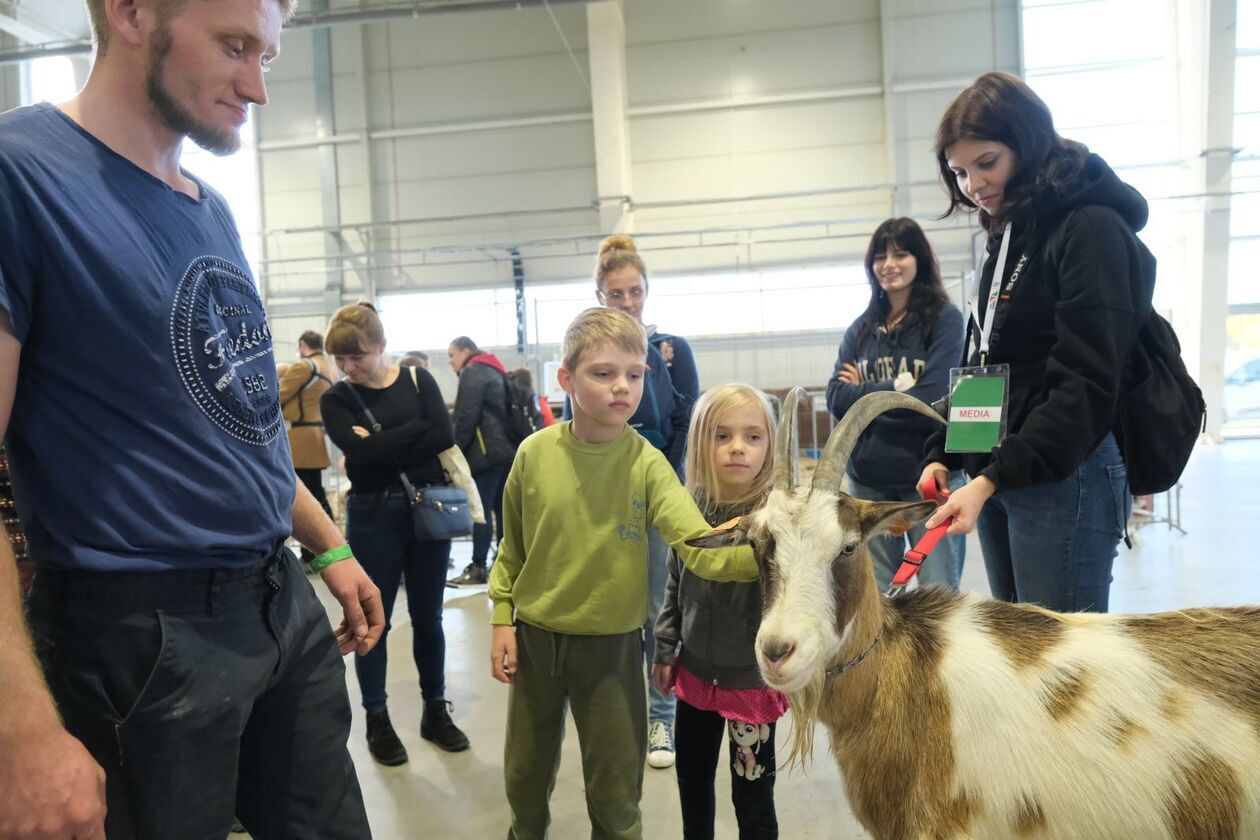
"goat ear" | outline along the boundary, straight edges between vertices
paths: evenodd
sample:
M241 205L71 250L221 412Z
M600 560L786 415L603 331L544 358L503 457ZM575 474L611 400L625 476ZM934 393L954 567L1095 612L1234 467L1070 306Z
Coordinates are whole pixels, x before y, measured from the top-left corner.
M911 527L931 515L939 505L933 501L921 501L917 502L867 502L863 504L860 516L861 528L865 538L881 533L890 533L894 535L902 535Z
M700 548L722 548L748 545L747 529L741 518L737 517L700 536L686 540L688 546Z

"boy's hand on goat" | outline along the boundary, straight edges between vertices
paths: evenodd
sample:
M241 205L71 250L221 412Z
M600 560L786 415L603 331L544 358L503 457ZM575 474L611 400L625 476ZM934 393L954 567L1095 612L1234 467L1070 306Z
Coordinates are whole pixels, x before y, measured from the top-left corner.
M652 668L652 679L654 684L663 696L668 697L673 694L673 686L675 666L673 665L654 664Z
M979 513L985 503L996 491L996 487L991 480L984 476L979 476L961 488L952 492L946 500L926 522L925 527L930 530L952 515L955 520L946 533L950 535L958 535L970 533L974 530Z
M508 625L495 625L492 632L491 661L492 676L497 680L505 684L512 683L515 675L517 663L517 645L515 637L515 627Z

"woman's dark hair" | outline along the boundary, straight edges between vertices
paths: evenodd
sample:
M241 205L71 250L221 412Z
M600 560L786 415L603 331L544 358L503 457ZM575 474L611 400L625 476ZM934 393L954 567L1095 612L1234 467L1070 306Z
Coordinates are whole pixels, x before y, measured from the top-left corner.
M515 382L522 387L532 391L533 389L533 380L531 372L526 368L520 368L513 371L511 375Z
M997 217L980 210L981 225L991 234L1011 220L1017 220L1030 231L1035 224L1035 206L1045 199L1059 199L1075 183L1090 153L1084 144L1066 139L1056 133L1050 111L1042 99L1024 82L1011 74L995 71L980 76L952 102L941 119L936 136L935 149L941 176L950 198L950 205L942 219L962 208L977 208L961 190L947 160L947 149L960 140L997 141L1011 148L1016 157L1013 175L1005 186Z
M474 355L481 355L482 351L470 337L464 336L458 336L450 342L450 346L459 350L465 351L469 351Z
M911 285L906 315L916 317L921 323L925 342L930 336L939 312L949 301L941 276L938 260L920 225L911 218L889 218L880 225L872 236L865 257L864 264L871 291L870 303L859 319L857 345L861 344L870 330L886 320L890 311L890 305L886 294L880 285L874 267L875 259L890 249L908 251L916 259L916 273Z

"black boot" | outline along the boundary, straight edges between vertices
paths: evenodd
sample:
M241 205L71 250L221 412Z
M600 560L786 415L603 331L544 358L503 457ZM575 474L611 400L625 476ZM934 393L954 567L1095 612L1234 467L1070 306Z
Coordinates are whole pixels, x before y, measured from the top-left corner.
M376 714L367 713L367 740L370 752L375 761L386 766L397 766L408 762L408 756L405 748L396 734L386 710Z
M421 737L432 742L441 749L451 752L458 752L468 749L470 745L469 739L454 723L450 716L454 706L446 700L425 701L420 730Z
M488 573L486 567L478 565L474 563L470 563L466 567L462 574L448 581L446 586L453 588L464 586L468 586L485 585L488 580Z

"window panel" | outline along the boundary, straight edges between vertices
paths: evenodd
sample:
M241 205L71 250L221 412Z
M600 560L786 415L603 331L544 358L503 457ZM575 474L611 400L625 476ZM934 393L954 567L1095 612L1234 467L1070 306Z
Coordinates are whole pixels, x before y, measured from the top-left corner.
M1057 130L1065 136L1074 136L1076 128L1141 122L1147 123L1171 120L1174 116L1172 99L1168 96L1169 77L1165 62L1160 60L1124 67L1049 74L1028 73L1028 82L1051 108Z
M1147 0L1100 0L1093 2L1047 5L1024 2L1024 47L1025 67L1031 72L1041 68L1160 57L1166 36L1168 5Z
M1237 4L1237 46L1238 50L1251 49L1260 49L1260 3L1256 3L1255 0L1240 0Z
M72 61L65 57L47 57L33 60L29 65L30 97L31 103L45 102L60 103L74 97L77 92Z
M1260 55L1240 56L1236 61L1234 91L1235 89L1235 113L1260 113Z
M1255 277L1255 267L1260 264L1260 236L1233 240L1230 246L1228 303L1232 306L1244 304L1260 304L1260 284Z
M515 313L515 297L513 289L476 289L464 291L414 293L385 295L380 298L380 314L391 349L400 352L415 348L444 347L457 336L466 335L482 346L502 346L516 344Z

